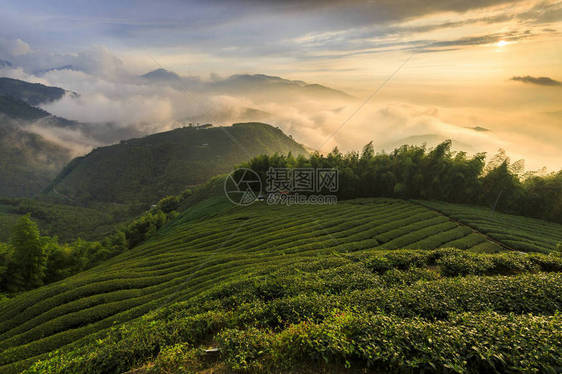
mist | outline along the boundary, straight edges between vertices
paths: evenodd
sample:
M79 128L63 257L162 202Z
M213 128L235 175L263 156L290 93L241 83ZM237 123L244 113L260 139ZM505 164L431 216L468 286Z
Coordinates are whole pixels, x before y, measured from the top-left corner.
M71 150L75 156L86 154L93 148L115 143L121 140L173 129L193 123L211 123L217 126L227 126L237 122L258 121L277 126L310 149L326 153L336 146L343 152L357 150L372 140L376 150L389 152L403 144L424 144L432 146L447 139L452 139L454 149L470 153L485 152L491 155L504 148L513 159L524 158L530 168L538 169L543 166L558 170L562 153L552 142L552 134L542 139L534 131L528 132L525 126L515 127L511 119L521 117L521 112L514 109L500 108L495 110L483 108L475 109L442 100L440 94L417 96L414 89L401 90L399 85L390 86L364 104L365 92L353 96L324 87L307 86L307 82L285 80L280 78L245 76L223 77L212 74L206 77L188 76L167 77L163 79L149 79L126 69L124 63L104 49L95 49L72 59L73 65L34 73L22 68L2 68L0 75L64 88L69 92L60 100L43 105L42 108L56 116L78 122L72 127L53 126L47 121L27 124L26 129ZM555 133L559 116L543 115L543 125ZM490 131L477 131L478 127Z

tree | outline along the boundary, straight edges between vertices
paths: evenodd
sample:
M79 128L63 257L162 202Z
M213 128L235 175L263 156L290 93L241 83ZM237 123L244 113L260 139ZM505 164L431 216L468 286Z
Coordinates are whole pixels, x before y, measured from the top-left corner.
M82 270L80 259L75 256L75 252L72 247L65 245L61 245L58 243L56 238L48 238L46 241L46 251L48 254L47 266L45 280L46 283L53 282L64 278Z
M483 193L482 197L485 203L489 204L494 209L498 209L504 211L516 211L517 204L522 191L521 185L517 177L509 171L509 161L505 160L498 166L488 171L488 172L482 179L482 183Z
M9 272L13 275L12 280L14 290L25 289L31 289L42 285L45 274L47 255L44 248L37 225L31 219L29 215L22 216L15 226L12 234L11 243L14 251L13 258L13 263L14 271Z
M8 244L4 243L0 243L0 289L5 290L8 282L10 278L9 275L9 269L12 262L13 254L13 248Z

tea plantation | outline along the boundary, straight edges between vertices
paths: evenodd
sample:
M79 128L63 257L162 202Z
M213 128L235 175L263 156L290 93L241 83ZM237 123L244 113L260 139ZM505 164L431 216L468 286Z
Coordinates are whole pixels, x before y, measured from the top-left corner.
M551 250L556 247L557 243L562 242L562 231L559 224L547 222L541 220L524 217L505 214L488 209L464 205L447 203L422 201L421 204L441 212L446 215L483 233L494 239L499 241L508 248L525 252L532 251L547 253Z
M341 372L346 369L370 368L375 372L559 372L562 368L562 258L554 250L562 235L562 226L503 214L505 231L501 232L502 222L488 217L484 211L443 204L412 202L381 198L351 200L331 206L267 206L261 202L245 208L225 206L201 217L190 208L145 243L94 268L48 286L41 287L0 304L0 373L121 373L136 368L136 373L154 372L177 373L211 370L218 372L244 371L265 372ZM529 253L510 251L516 242L529 242L534 246L516 247Z

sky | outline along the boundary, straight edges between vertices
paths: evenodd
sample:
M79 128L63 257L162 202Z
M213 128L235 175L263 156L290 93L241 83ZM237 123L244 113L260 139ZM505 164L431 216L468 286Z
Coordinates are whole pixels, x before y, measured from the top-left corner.
M144 132L164 130L176 126L178 118L239 119L242 108L252 108L269 113L271 121L311 148L326 151L337 144L343 150L358 149L371 139L379 150L409 139L451 137L468 150L494 152L503 147L513 159L524 158L529 168L562 169L562 1L445 0L299 1L264 1L244 0L220 1L6 1L0 12L0 58L13 64L0 70L0 74L59 86L81 93L45 108L56 114L87 122L113 121L128 126L141 126ZM236 93L211 94L200 86L235 74L259 74L320 84L351 94L356 100L336 100L319 97L298 101ZM139 75L162 67L200 84L179 87L153 86L134 79ZM94 145L69 133L64 142L75 141L87 147ZM51 70L69 65L72 69ZM476 131L475 126L489 131Z

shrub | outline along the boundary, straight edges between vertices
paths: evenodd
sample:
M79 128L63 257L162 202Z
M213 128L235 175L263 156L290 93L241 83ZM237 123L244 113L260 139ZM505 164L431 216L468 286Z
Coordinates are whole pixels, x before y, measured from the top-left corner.
M493 267L493 262L489 259L481 256L477 257L468 253L457 253L444 256L440 258L435 263L440 266L441 273L446 276L463 276L471 274L485 274L490 272Z
M560 316L540 317L528 315L517 316L492 313L472 314L461 314L448 321L429 322L418 318L405 319L377 314L360 314L349 311L337 311L328 319L320 323L300 322L273 336L269 332L252 329L245 331L231 330L221 335L221 346L224 350L225 360L231 369L258 367L270 367L269 372L278 372L285 368L302 366L306 362L322 362L342 364L348 367L369 367L382 372L453 372L464 373L498 372L555 372L562 366L562 357L558 343L562 338L562 320Z
M250 328L246 330L229 329L222 332L217 335L217 342L220 347L222 356L229 367L236 370L244 370L251 369L258 370L262 368L259 360L270 348L270 332L266 330L265 331L254 328Z
M202 348L194 348L188 343L179 343L168 347L163 348L159 353L152 366L147 369L147 373L174 373L195 372L203 369L203 364L205 352Z

